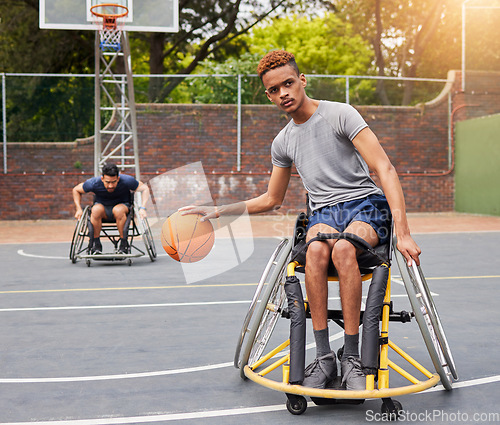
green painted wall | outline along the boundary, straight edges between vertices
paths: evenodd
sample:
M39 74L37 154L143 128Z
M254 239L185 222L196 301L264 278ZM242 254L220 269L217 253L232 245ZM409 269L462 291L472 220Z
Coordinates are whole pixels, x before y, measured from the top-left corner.
M455 210L461 212L494 215L500 216L500 114L491 116L459 122L456 124L455 143Z

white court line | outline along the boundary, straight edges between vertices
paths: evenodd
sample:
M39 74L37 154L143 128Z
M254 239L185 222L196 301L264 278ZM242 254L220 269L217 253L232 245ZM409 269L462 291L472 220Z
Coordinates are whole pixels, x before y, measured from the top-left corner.
M65 260L69 261L70 260L69 256L62 257L58 256L49 256L33 254L25 253L23 249L18 249L17 254L22 256L34 258L47 259ZM157 257L166 256L167 256L166 252L165 254L157 254Z
M69 256L62 257L54 256L47 256L31 254L25 253L24 250L20 249L17 252L17 254L22 256L36 258L49 259L53 259L62 260L62 259L70 261Z
M286 406L282 405L265 406L219 410L206 411L183 413L156 415L157 416L142 416L123 418L113 418L74 420L54 421L30 422L2 423L2 425L26 425L30 424L43 425L57 425L61 424L70 425L101 425L126 424L160 422L195 419L204 419L208 418L232 416L243 415L255 413L265 413L286 410Z
M73 382L111 380L141 378L145 378L195 372L216 369L230 366L234 363L222 363L211 365L162 371L106 375L75 377L33 378L0 378L0 384L5 383L42 383ZM92 310L101 309L140 308L163 307L173 307L219 305L244 304L249 304L250 300L242 300L238 301L195 302L185 303L140 304L136 305L114 305L90 306L41 307L23 308L8 308L0 309L0 313L5 312L21 312L44 311ZM343 330L329 337L330 341L334 341L343 337ZM315 343L306 344L306 351L315 347ZM330 297L329 300L339 300L339 297ZM393 297L406 297L406 295L393 295Z
M397 283L398 284L402 286L405 286L405 284L403 280L394 278L395 277L391 277L391 282ZM430 291L430 294L433 296L439 296L439 294L434 292ZM391 293L391 298L396 297L396 295L392 295Z
M76 377L65 377L43 378L6 378L0 379L0 384L17 383L25 384L28 383L50 383L73 382L96 381L144 378L198 372L223 368L233 366L233 362L228 362L224 363L210 365L187 368L148 372L136 373L132 373L113 375L88 376Z
M3 423L2 425L80 425L103 425L122 424L145 423L174 421L211 418L219 417L236 416L249 414L266 413L286 410L284 403L279 405L274 405L231 409L167 414L144 416L113 418L85 419L77 420L50 421ZM464 388L498 382L500 381L500 375L470 380L454 384L454 388ZM438 391L444 391L443 386L438 386L431 389L418 393L414 393L413 395L425 394L429 392ZM309 402L307 407L318 407L313 402Z
M398 279L394 277L391 277L391 282L393 282L399 284L399 285L403 286L405 285L403 280L402 279Z
M176 369L162 371L158 371L137 373L129 373L125 374L92 376L72 377L35 378L8 378L0 379L0 384L8 384L19 383L24 384L31 383L50 383L75 382L114 380L144 378L146 378L197 372L218 369L233 366L233 362L223 363L196 367ZM334 341L343 337L343 330L330 337L330 341ZM315 347L315 343L311 343L306 346L306 351ZM285 354L286 350L282 353Z
M197 302L175 303L140 304L122 305L103 305L81 306L70 306L48 307L29 307L7 308L0 308L0 313L9 312L19 312L42 311L56 311L87 310L110 309L122 309L145 308L170 307L210 306L219 305L250 304L251 300L237 300L235 301L211 301L213 302L205 301ZM407 296L404 294L393 294L390 298L405 297ZM335 301L339 301L341 297L329 297L328 300ZM362 299L366 299L365 295ZM436 296L439 294L432 294Z
M478 385L482 385L491 383L500 382L500 375L493 376L481 378L465 381L453 382L453 388L455 389L460 388L464 388ZM442 385L438 385L434 387L426 390L421 393L426 393L445 390L445 389Z
M116 309L139 308L168 307L202 306L219 305L244 304L250 304L251 300L241 300L239 301L218 301L210 302L206 301L202 302L174 303L148 304L126 305L79 306L49 307L38 307L16 308L6 308L0 309L0 313L5 312L39 311L52 311L75 310L84 310L107 309Z

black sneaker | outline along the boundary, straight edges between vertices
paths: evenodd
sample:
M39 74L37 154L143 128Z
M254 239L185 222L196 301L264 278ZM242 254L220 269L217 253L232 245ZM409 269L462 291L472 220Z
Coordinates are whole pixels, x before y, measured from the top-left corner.
M360 359L350 356L342 359L341 364L342 385L346 390L357 391L361 391L366 389L366 376L362 369L362 365Z
M117 251L120 254L128 254L129 252L129 245L127 239L122 239L121 238L119 247Z
M315 359L305 370L305 377L302 386L323 389L327 387L337 376L337 367L335 354L333 351L325 355Z
M94 239L93 244L93 245L91 248L91 254L94 255L98 254L102 254L102 245L99 239Z

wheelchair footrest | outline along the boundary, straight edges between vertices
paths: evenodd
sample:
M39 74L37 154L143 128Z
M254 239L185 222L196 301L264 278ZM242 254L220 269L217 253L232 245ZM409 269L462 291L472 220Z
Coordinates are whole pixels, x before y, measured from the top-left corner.
M78 256L78 258L85 259L90 259L98 261L101 260L105 261L106 260L124 260L128 258L134 258L142 256L142 254L129 254L109 253L104 253L100 254L92 254L82 255Z
M356 405L364 403L365 399L339 399L331 398L311 397L311 401L312 401L317 405L326 405L347 404ZM340 376L338 376L324 389L329 390L345 390L342 386L342 380Z
M315 404L319 406L328 405L334 405L343 404L356 405L363 404L365 400L363 399L339 399L323 398L311 397L311 401L315 403Z

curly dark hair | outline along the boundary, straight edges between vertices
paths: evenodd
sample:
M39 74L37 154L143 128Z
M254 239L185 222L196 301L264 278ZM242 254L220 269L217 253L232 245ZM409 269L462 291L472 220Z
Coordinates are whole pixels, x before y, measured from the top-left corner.
M262 80L263 75L270 70L287 65L291 66L295 70L298 76L300 72L294 56L293 54L283 50L276 50L268 53L261 59L257 68L257 73Z

